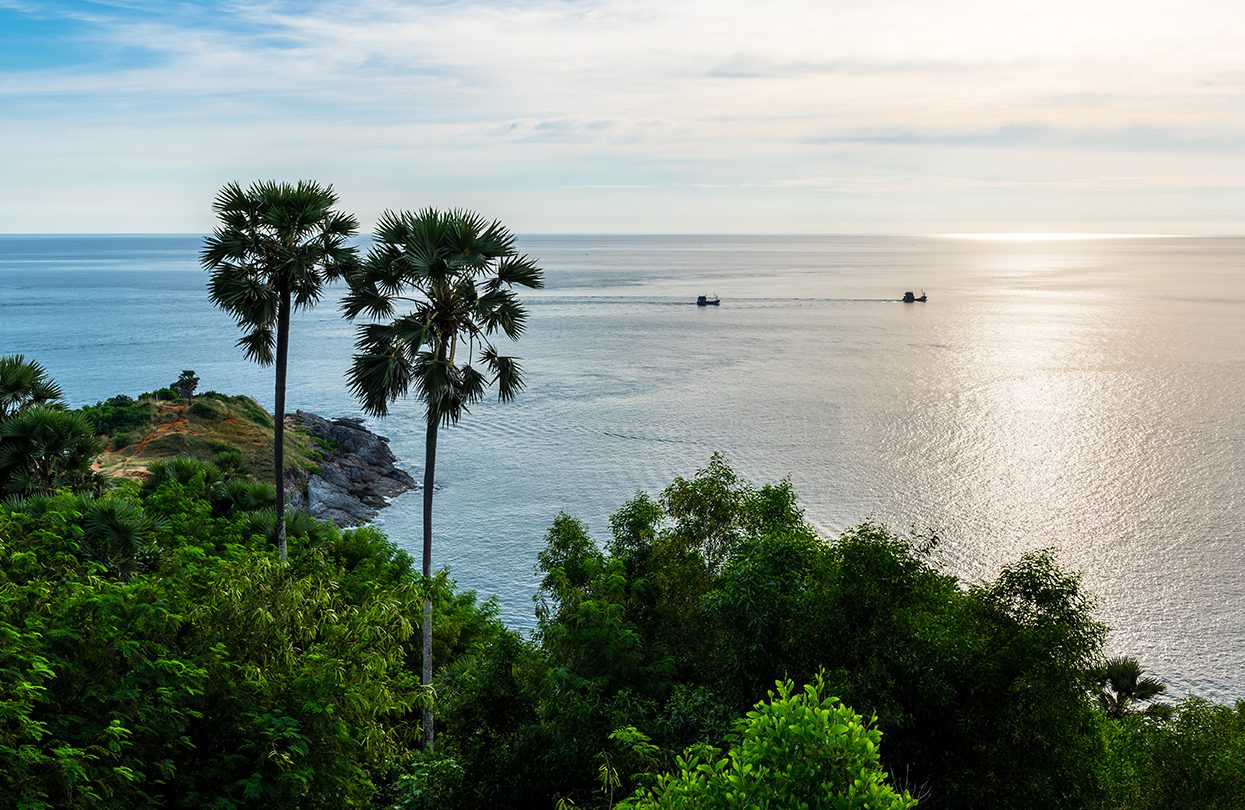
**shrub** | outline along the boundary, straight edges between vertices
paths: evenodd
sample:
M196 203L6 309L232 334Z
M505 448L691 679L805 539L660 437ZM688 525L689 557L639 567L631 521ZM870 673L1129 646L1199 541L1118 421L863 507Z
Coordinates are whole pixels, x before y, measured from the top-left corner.
M906 810L917 804L907 793L900 794L888 785L888 776L880 763L879 748L882 734L836 698L823 696L824 683L820 676L796 695L791 681L779 682L767 701L759 702L738 725L739 741L725 753L708 746L687 748L674 772L657 777L656 788L643 789L617 806L622 810L657 810L661 808L741 808L833 808L837 810Z
M137 401L126 395L118 395L89 406L85 406L78 411L91 422L97 435L106 435L115 437L117 433L137 429L150 423L152 418L152 407L147 403Z
M201 399L189 406L188 413L199 418L210 420L216 420L224 417L224 412L217 407L212 401Z

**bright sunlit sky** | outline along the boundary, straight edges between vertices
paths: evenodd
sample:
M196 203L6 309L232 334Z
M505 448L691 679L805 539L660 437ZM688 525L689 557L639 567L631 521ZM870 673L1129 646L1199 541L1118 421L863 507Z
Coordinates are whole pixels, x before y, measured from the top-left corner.
M0 232L200 232L211 227L210 200L225 181L308 178L332 184L367 227L384 208L470 206L525 233L905 233L975 232L1243 233L1245 221L1245 4L1238 0L1087 0L737 2L733 0L523 0L508 2L209 2L0 0Z

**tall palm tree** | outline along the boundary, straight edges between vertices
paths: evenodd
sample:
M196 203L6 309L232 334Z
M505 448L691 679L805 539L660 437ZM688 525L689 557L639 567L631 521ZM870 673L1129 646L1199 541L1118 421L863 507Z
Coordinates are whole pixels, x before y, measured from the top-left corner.
M34 361L26 361L22 354L0 357L0 423L34 405L45 404L60 404L62 397L62 391L58 384L47 377L46 368Z
M1097 698L1100 706L1109 717L1118 719L1127 715L1138 714L1149 716L1164 716L1170 712L1170 705L1152 702L1166 691L1166 685L1157 679L1150 677L1142 677L1142 668L1135 659L1128 657L1109 658L1096 672ZM1141 708L1139 704L1148 702L1148 706Z
M542 288L544 275L532 260L516 251L514 235L498 221L489 222L472 211L425 209L417 212L385 212L377 223L373 246L359 270L348 276L349 289L342 306L351 321L364 314L376 322L359 326L353 364L348 373L349 386L369 414L386 416L390 403L413 390L425 406L426 439L423 490L423 533L422 570L424 579L422 684L429 686L432 680L431 634L432 520L433 489L439 426L455 425L470 405L481 400L490 385L496 384L499 401L511 401L524 385L517 359L500 354L491 339L500 332L513 341L522 335L527 315L513 287ZM423 713L424 748L430 750L434 737L432 710L428 706Z
M221 224L205 240L200 263L213 274L208 287L211 301L231 314L244 335L237 342L248 358L264 366L275 363L274 430L274 457L277 521L277 543L281 559L286 560L284 476L284 430L285 394L291 310L309 308L319 301L326 282L340 277L356 264L357 252L347 241L357 233L358 221L352 216L333 209L338 199L332 188L308 181L292 184L269 181L255 183L245 190L234 182L222 187L212 207Z

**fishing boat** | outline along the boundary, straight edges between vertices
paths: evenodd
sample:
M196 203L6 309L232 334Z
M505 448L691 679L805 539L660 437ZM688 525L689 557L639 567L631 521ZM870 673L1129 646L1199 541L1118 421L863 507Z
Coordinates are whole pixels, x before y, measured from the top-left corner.
M905 292L903 296L902 301L906 303L921 302L925 302L927 298L925 291L921 289L919 296L914 293L915 292L909 291Z
M720 306L720 300L715 294L710 298L709 296L703 295L698 296L696 303L699 306Z

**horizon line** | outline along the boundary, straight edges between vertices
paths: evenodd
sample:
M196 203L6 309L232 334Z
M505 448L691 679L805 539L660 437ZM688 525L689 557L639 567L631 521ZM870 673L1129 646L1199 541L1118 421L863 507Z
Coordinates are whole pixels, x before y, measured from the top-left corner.
M723 232L648 232L532 231L528 232L514 232L516 236L531 237L771 237L779 238L858 237L926 238L931 239L959 239L971 241L1062 241L1128 239L1231 238L1245 237L1245 233L1182 233L1045 231L917 232L885 231L799 232L751 232L745 231ZM0 237L205 237L211 232L169 231L43 231L9 232L0 231ZM371 233L359 233L366 237Z

